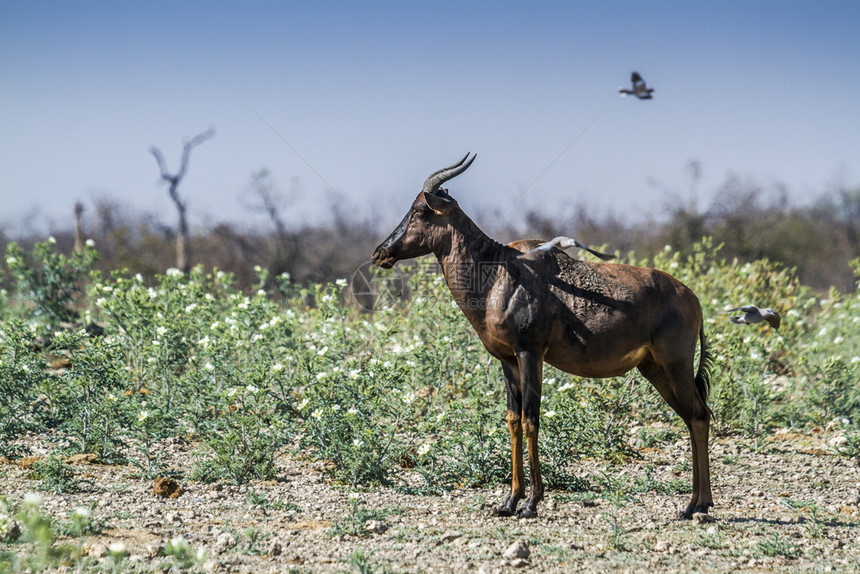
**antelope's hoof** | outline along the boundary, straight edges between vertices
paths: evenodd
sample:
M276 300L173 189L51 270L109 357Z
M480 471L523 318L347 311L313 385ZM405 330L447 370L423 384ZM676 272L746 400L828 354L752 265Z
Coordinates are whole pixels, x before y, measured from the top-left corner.
M526 519L537 518L538 514L536 509L532 509L527 507L520 509L517 513L517 518L522 519Z
M496 516L503 517L507 517L512 516L516 514L516 510L510 508L506 505L502 505L492 513Z
M708 516L708 510L711 505L705 505L689 506L684 510L678 512L678 518L684 520L689 520L693 519L695 515L703 515ZM698 521L703 522L707 521L707 519L701 519Z

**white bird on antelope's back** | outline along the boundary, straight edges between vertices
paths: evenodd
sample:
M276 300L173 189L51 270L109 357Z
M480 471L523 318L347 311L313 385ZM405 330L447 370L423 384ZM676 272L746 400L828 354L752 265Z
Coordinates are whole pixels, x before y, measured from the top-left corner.
M615 259L615 256L599 252L594 250L572 238L564 236L557 236L550 241L543 243L537 247L526 252L519 256L520 259L535 260L554 247L564 250L575 248L583 249L603 260L608 260Z
M620 88L619 92L622 96L633 95L639 99L653 99L651 94L654 92L654 88L649 88L639 73L634 71L631 75L631 79L632 89Z
M778 312L771 307L761 308L751 305L746 305L730 309L723 313L727 314L738 311L744 312L744 315L734 316L729 318L732 323L739 324L754 324L766 321L773 329L778 329L781 322L781 318Z

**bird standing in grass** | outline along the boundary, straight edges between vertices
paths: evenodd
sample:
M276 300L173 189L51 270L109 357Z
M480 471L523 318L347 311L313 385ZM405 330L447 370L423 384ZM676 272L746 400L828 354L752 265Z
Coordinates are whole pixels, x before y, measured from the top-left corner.
M550 241L543 243L537 247L519 256L520 259L535 260L548 251L555 247L565 250L571 248L576 248L583 249L603 260L608 260L615 259L614 255L605 254L594 250L572 238L564 236L557 236Z
M639 73L634 71L631 76L632 89L622 88L619 89L619 93L623 96L632 95L640 99L653 99L651 94L654 92L654 88L649 88Z
M778 329L781 322L781 318L778 312L771 308L761 308L751 305L746 305L730 309L723 313L727 314L738 311L744 312L744 315L734 316L729 318L732 323L739 324L754 324L765 321L773 328Z

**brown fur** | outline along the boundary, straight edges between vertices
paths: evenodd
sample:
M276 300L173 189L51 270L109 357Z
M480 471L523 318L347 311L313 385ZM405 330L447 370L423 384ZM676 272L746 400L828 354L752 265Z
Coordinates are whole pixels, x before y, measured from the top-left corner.
M502 515L536 516L543 489L537 449L543 362L575 375L594 378L619 376L637 367L685 422L690 433L693 458L693 495L683 514L688 517L713 505L710 485L708 451L709 412L707 401L709 357L704 337L702 313L697 297L685 286L661 270L618 264L577 261L556 248L533 262L517 257L541 243L535 240L517 241L505 247L484 234L445 191L420 194L397 229L374 251L373 263L387 268L400 260L433 253L438 259L451 292L488 351L501 362L507 387L508 425L512 442L512 490L497 512ZM524 507L517 511L518 503L525 495L522 437L526 437L530 466L530 491ZM693 368L696 346L702 347L698 372Z

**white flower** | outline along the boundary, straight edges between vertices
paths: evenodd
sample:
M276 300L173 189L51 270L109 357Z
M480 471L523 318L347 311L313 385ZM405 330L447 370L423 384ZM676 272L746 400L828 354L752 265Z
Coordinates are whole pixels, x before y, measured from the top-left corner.
M408 404L410 404L415 401L417 397L416 397L415 393L410 391L404 395L403 400Z
M95 302L96 306L103 307L107 301L107 299L103 297L99 297Z
M425 443L418 447L417 451L419 455L419 456L423 456L427 454L431 449L432 448L430 443Z
M355 447L360 447L365 443L360 439L354 439L352 442Z
M125 552L126 548L125 543L118 541L112 543L108 546L108 550L113 554L120 554Z
M56 244L56 240L54 236L49 236L48 238L48 242L52 244Z
M196 303L192 303L185 307L185 311L186 313L190 313L195 309L197 308L197 304Z
M361 369L354 369L350 371L348 375L350 379L354 380L358 379L361 373Z
M845 339L841 336L837 336L834 340L833 343L835 344L839 344L843 342L844 340Z
M211 341L210 340L208 336L208 335L198 341L198 344L206 348L208 347Z
M9 257L6 259L7 265L11 265L10 266L14 264L18 261L16 257Z
M342 278L338 278L335 283L338 287L343 288L347 287L348 283L347 279Z
M261 390L257 387L253 385L247 385L246 388L247 391L253 394L255 394Z
M95 241L92 239L88 239L85 241L85 245L89 247L95 247Z
M331 410L337 412L335 411L339 411L341 408L342 407L338 404L334 404L333 406L332 404Z
M167 269L166 274L169 277L180 277L184 275L182 271L177 268L171 268Z
M545 417L550 418L554 417L557 413L553 410L550 410L543 413L544 418Z
M43 498L40 494L36 493L29 492L25 494L23 502L28 505L35 506L41 506L42 502L43 502Z
M352 407L349 409L348 409L347 413L351 415L355 415L359 413L359 412L356 408Z
M824 327L817 333L817 336L822 336L826 334L827 333L827 329L828 328Z
M91 514L91 512L89 508L85 507L77 507L74 511L74 515L81 518L89 518Z
M163 326L159 326L156 330L156 333L160 336L162 336L166 334L167 332L167 328Z
M144 422L149 416L149 415L148 411L143 410L139 412L139 416L138 418L139 422Z
M137 282L143 283L144 279L142 275L143 274L138 273L134 275Z
M855 364L859 362L860 362L860 356L853 356L850 361L851 364Z
M309 403L309 399L308 398L304 398L298 406L299 411L300 410L303 410L307 405Z
M275 372L279 372L284 369L284 365L280 363L276 363L276 364L272 366L272 371Z
M327 375L328 374L324 371L320 371L315 375L317 380L320 381L322 381Z
M321 409L316 409L312 414L311 416L316 419L318 420L321 419L323 413Z
M543 382L547 385L552 385L556 383L556 379L554 378L550 378Z

